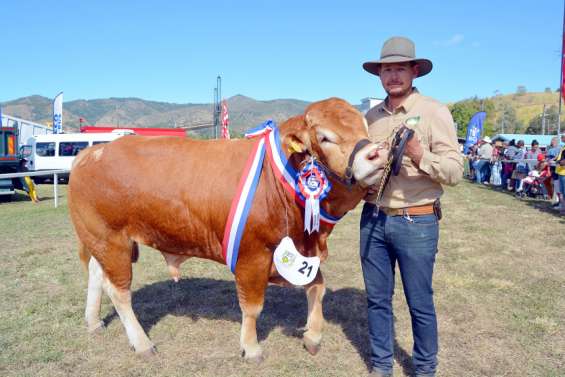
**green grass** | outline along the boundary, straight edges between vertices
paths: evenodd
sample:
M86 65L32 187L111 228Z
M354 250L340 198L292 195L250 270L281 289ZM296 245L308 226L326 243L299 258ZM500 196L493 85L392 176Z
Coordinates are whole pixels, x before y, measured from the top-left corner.
M51 186L43 185L40 189L41 203L33 204L20 195L17 202L0 203L0 293L0 376L362 376L367 373L368 347L365 298L358 254L358 234L359 208L344 218L336 228L330 240L330 256L323 268L328 289L323 308L327 322L321 353L313 357L304 352L296 329L304 325L307 308L303 290L269 287L264 310L259 320L258 333L267 357L261 366L247 365L239 356L240 315L232 276L225 266L204 260L190 260L182 266L183 278L177 286L171 283L162 257L152 249L142 248L139 262L134 265L134 308L142 325L158 347L159 355L151 360L142 360L131 351L124 331L107 297L103 298L102 313L109 325L103 334L89 336L82 321L86 292L86 276L79 263L74 236L67 212L65 186L61 187L60 208L54 209ZM440 249L437 259L434 284L440 332L439 376L564 376L565 369L565 219L548 211L543 203L524 201L485 188L465 183L447 190L443 200L445 217L441 224ZM395 376L410 374L411 332L408 312L399 279L394 300L396 324Z

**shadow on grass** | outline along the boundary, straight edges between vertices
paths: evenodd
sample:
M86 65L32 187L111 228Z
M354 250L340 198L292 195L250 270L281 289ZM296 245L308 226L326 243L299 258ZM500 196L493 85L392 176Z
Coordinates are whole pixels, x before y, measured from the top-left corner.
M561 223L565 223L565 216L560 215L559 211L554 208L549 200L539 198L523 197L517 197L514 191L509 191L500 187L481 185L477 185L475 186L483 190L487 190L499 194L513 197L517 200L524 203L533 208L540 211L554 216L561 219Z
M175 283L171 281L154 283L143 287L133 293L133 308L143 328L147 332L165 316L170 315L188 317L195 322L202 318L228 320L241 323L241 313L237 299L234 281L219 280L204 278L187 278ZM366 296L364 291L356 288L345 288L334 291L327 289L323 302L324 316L327 322L339 325L350 342L355 348L369 369L371 365L370 360L370 350L368 334ZM303 289L268 286L266 294L264 308L257 323L257 330L259 341L265 340L273 329L281 327L284 334L291 337L301 337L302 333L299 329L305 325L307 314L307 301ZM411 375L413 370L411 359L407 352L401 348L395 340L394 356L406 375ZM104 322L108 323L117 318L115 311L105 317ZM236 338L240 334L233 334Z

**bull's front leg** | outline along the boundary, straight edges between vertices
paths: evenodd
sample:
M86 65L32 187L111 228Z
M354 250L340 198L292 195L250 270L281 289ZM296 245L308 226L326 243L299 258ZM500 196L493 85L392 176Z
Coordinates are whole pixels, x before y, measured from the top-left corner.
M309 353L313 355L317 354L321 347L322 333L324 322L322 307L322 303L325 292L325 286L323 276L320 269L315 279L309 284L305 288L308 304L308 316L303 337L304 346Z
M240 344L244 358L248 361L258 363L264 361L262 349L258 342L257 337L256 326L257 320L263 308L264 300L268 279L266 273L264 279L258 276L257 271L248 271L238 265L238 270L236 273L236 283L239 303L242 311L242 323L240 339Z

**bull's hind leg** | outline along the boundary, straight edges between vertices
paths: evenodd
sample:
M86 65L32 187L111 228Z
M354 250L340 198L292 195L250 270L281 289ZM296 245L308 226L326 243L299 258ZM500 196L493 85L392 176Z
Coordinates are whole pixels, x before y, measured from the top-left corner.
M103 272L103 288L110 298L115 308L126 331L130 344L137 353L148 355L155 353L155 349L153 344L148 337L139 323L132 308L131 288L132 272L132 257L134 253L136 245L130 241L124 239L120 236L116 236L115 239L111 240L106 246L100 262Z
M321 270L319 270L315 279L305 287L308 304L308 317L306 325L306 331L303 336L304 345L309 354L316 355L320 348L322 337L322 332L324 321L322 307L322 303L325 292L325 285Z
M104 323L101 321L100 316L101 301L103 281L103 272L101 267L97 260L91 257L88 266L88 284L87 299L85 311L85 316L88 332L94 333L104 328Z
M262 349L258 342L257 337L256 326L257 320L263 308L265 294L268 278L267 274L263 277L258 275L256 271L244 271L238 270L236 276L236 283L239 302L242 313L242 323L240 341L240 345L245 359L249 361L258 363L263 360L263 356Z

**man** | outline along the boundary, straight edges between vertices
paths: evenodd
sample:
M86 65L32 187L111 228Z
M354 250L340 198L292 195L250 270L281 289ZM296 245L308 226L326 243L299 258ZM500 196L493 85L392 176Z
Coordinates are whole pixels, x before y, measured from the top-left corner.
M390 140L398 126L405 124L416 132L407 146L399 175L391 177L381 200L376 204L375 186L366 198L361 220L360 253L367 296L372 369L371 376L392 376L394 339L392 306L395 266L398 261L405 294L411 314L414 343L413 352L413 362L417 376L435 376L438 347L437 326L432 287L432 274L437 250L439 206L434 207L442 193L442 184L455 185L461 180L463 171L462 157L458 151L458 144L452 117L447 107L428 97L423 96L411 85L414 78L423 76L431 71L432 63L428 59L415 59L415 46L411 40L401 37L393 37L385 42L381 51L381 60L363 63L363 69L379 77L388 96L383 102L366 113L371 141L379 142Z
M556 166L555 172L557 175L559 183L559 202L560 204L559 209L561 215L565 215L565 145L560 151L557 157L555 158ZM565 143L565 132L561 136L561 142Z
M493 150L492 141L487 135L481 140L481 144L478 151L478 159L476 162L476 169L478 173L476 177L476 182L480 184L481 183L488 184L490 176L490 165L492 158L493 154Z
M556 173L556 165L555 159L559 154L561 149L559 143L559 138L556 136L551 139L550 145L547 152L546 157L550 164L550 170L552 175L551 179L553 184L553 191L554 195L550 198L553 203L553 207L560 207L559 196L559 177Z

